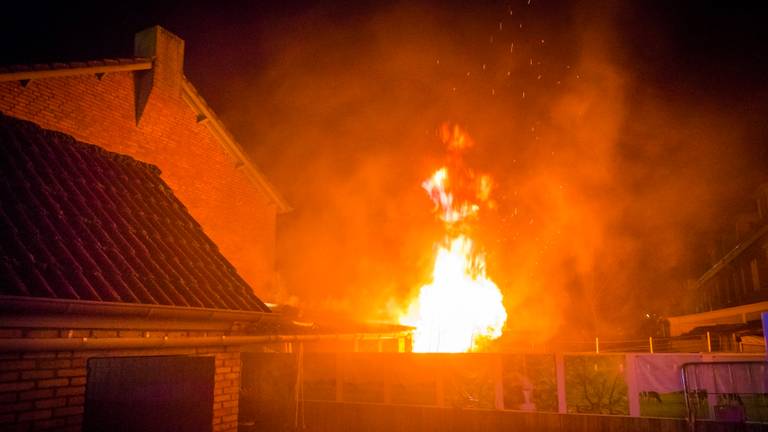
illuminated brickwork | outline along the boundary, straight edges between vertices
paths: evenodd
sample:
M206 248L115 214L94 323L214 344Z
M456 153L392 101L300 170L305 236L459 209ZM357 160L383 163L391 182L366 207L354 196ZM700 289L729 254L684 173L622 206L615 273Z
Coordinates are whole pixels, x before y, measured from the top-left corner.
M162 171L162 177L228 259L259 296L268 297L270 285L273 278L276 215L279 207L264 189L249 178L242 161L230 153L207 124L211 120L202 118L185 98L183 87L183 41L162 29L154 28L140 34L149 34L157 39L151 47L137 47L138 55L155 57L152 71L133 71L41 78L27 82L15 81L0 82L0 113L32 121L43 127L67 133L80 140L157 165ZM137 115L137 100L140 107L141 116ZM148 85L146 78L148 73L152 75Z
M80 351L0 353L0 430L33 430L80 431L83 419L87 374L87 362L90 357L117 357L165 355L215 356L215 371L213 417L212 427L214 432L237 431L238 395L240 384L240 353L223 347L206 348L127 349L104 351ZM69 337L108 338L157 337L181 338L191 336L216 336L217 332L106 330L4 329L0 333L0 337L11 338L46 338Z

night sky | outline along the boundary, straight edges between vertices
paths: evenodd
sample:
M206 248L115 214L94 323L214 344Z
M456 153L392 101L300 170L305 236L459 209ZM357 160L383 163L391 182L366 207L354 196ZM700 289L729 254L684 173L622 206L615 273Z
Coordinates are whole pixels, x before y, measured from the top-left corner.
M252 2L248 6L219 3L164 5L135 2L120 4L98 3L76 9L63 1L50 5L22 3L1 17L2 64L84 60L132 56L133 33L159 23L186 41L185 73L296 210L281 218L278 236L280 282L273 288L277 300L386 320L429 274L432 245L441 235L429 201L418 184L444 161L445 152L435 132L444 121L463 125L477 144L465 163L494 177L496 209L480 217L475 233L487 249L490 272L504 292L512 322L549 335L569 321L585 322L579 332L628 334L643 313L671 314L681 305L680 283L703 273L722 233L737 214L752 210L751 193L768 178L768 49L768 30L758 4L725 5L713 2L596 2L527 0L507 2Z

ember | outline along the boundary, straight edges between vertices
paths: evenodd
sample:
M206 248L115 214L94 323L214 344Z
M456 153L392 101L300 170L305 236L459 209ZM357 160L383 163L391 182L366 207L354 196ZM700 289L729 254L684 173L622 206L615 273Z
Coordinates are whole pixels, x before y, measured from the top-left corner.
M451 127L443 126L441 136L459 167L455 170L467 181L452 183L447 166L440 168L422 185L435 203L435 210L445 225L447 234L444 240L437 244L437 252L432 274L432 282L421 287L418 296L413 300L400 320L404 324L414 326L413 352L461 352L478 350L483 342L500 337L507 317L502 301L503 297L495 283L487 277L484 255L470 238L469 222L477 216L481 204L491 207L490 195L493 183L489 177L484 175L476 178L472 171L460 169L460 152L472 146L472 140L457 126ZM465 191L456 191L456 185L468 185Z

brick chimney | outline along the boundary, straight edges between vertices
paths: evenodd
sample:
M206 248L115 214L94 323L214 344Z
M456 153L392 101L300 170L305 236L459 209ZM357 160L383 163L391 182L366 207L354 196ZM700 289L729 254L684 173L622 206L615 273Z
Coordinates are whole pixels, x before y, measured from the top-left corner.
M136 34L134 40L134 55L138 57L145 57L153 60L153 69L136 73L136 121L138 125L147 102L153 89L176 96L180 95L183 76L184 48L184 41L174 34L159 26L153 26Z

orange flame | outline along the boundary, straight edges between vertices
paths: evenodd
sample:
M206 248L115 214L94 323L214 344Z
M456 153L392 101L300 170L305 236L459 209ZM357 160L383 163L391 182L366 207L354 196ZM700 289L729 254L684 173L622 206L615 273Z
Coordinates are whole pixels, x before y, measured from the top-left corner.
M480 209L480 205L467 201L458 202L451 190L447 167L442 167L421 184L433 201L439 217L446 225L448 234L444 242L437 245L437 253L432 274L432 282L421 287L418 295L410 304L406 312L400 319L401 323L415 327L413 338L413 352L465 352L479 349L482 342L500 337L507 317L502 301L503 297L495 283L487 277L484 256L478 251L460 223L474 218ZM444 125L440 135L451 151L461 150L471 146L472 140L458 127L450 128ZM493 183L489 176L481 176L474 186L473 198L492 204L489 200Z
M474 145L474 141L469 136L459 125L451 125L448 123L442 123L440 130L440 136L443 142L448 146L449 150L456 151L460 151L471 147Z
M440 212L439 217L445 222L450 224L458 222L476 214L479 209L478 205L466 202L462 202L458 207L454 206L454 198L453 194L447 191L447 169L444 167L434 173L432 177L422 183L422 187L425 189L432 199L436 206L435 210Z

